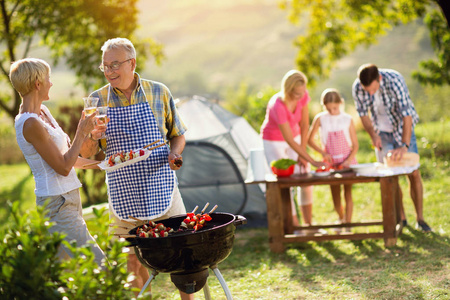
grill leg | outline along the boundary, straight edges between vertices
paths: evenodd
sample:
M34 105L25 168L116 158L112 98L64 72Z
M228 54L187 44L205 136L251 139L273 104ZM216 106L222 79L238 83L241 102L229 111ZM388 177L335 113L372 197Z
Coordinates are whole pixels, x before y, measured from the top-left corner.
M158 271L157 271L153 269L152 270L152 271L149 278L145 284L144 285L138 296L138 297L142 296L144 292L147 288L148 286L156 275L158 274Z
M209 287L207 282L206 282L203 288L204 296L205 296L205 300L212 300L210 293Z
M232 300L233 298L229 289L222 275L216 265L214 266L211 267L211 268L218 279L225 293L227 300Z

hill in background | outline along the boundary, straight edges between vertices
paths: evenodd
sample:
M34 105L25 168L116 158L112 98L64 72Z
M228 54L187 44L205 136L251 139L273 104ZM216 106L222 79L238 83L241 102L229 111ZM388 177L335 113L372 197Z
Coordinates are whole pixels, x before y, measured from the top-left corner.
M138 31L138 36L149 36L164 44L167 59L160 68L152 62L148 62L142 76L163 82L168 85L175 97L196 94L205 94L220 95L227 88L233 88L243 81L259 89L267 85L279 87L282 76L290 69L295 68L295 58L299 49L293 47L293 39L303 31L287 21L287 12L278 8L276 0L231 0L227 1L213 0L171 1L140 0L138 6L141 12L140 23L142 27ZM351 99L351 85L356 75L357 68L363 63L372 62L382 67L394 68L403 73L409 85L418 84L410 78L411 71L416 69L419 61L433 56L427 29L420 23L396 27L388 36L381 38L378 45L360 49L340 61L328 80L322 82L310 93L317 97L324 88L333 86L341 90L346 98Z

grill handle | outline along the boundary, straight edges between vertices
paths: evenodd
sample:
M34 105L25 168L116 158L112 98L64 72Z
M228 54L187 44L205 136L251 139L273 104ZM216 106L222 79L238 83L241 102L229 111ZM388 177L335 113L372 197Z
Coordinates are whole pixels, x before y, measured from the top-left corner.
M244 216L238 215L236 215L236 219L234 221L234 225L236 226L243 225L247 224L247 220Z
M138 246L138 243L136 238L129 238L125 239L129 242L129 244L125 246L127 247L133 247Z

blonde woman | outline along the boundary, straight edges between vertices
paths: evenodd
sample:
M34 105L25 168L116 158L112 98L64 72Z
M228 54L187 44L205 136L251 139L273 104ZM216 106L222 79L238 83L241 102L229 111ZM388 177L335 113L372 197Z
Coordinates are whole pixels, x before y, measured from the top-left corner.
M310 168L309 163L317 167L324 166L324 163L313 160L306 150L307 142L307 135L309 127L309 116L308 105L310 98L306 86L307 82L307 78L302 72L295 70L291 70L285 74L282 80L281 87L281 91L272 96L268 104L264 121L261 128L261 132L266 159L269 164L274 160L285 158L290 158L299 162L295 168L294 173L304 173L308 172ZM305 225L311 225L312 221L312 187L300 188L299 195L302 215ZM298 225L299 221L294 214L294 225Z
M63 232L67 241L76 241L79 247L90 242L90 246L94 251L96 264L101 265L105 255L88 231L86 224L82 216L82 209L79 191L81 184L77 177L74 168L95 161L78 157L81 147L88 135L94 128L94 114L85 119L83 114L72 142L55 120L46 106L41 103L49 100L49 91L52 86L50 79L51 70L49 65L41 59L27 58L12 63L9 76L12 84L22 98L22 102L19 113L15 119L16 139L33 173L36 185L35 190L36 198L36 204L40 206L47 202L48 216L55 225L50 228L50 232ZM61 246L58 254L60 258L66 258L72 255L66 247Z

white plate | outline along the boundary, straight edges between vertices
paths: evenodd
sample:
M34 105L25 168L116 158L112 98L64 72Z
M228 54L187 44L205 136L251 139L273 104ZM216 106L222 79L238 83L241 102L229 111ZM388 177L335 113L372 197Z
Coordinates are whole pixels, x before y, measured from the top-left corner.
M382 166L383 165L375 161L375 163L368 163L360 164L350 165L350 168L355 172L359 174L370 174L374 172L376 172L378 167Z
M111 167L108 164L108 160L109 158L103 161L98 165L101 169L106 171L108 172L116 170L135 163L144 160L148 158L152 151L147 149L144 149L145 154L142 156L137 157L132 159L115 165ZM134 150L134 152L136 152L143 149L137 149L139 150Z
M328 176L332 173L329 171L325 171L321 172L311 171L311 174L315 176L322 177Z

